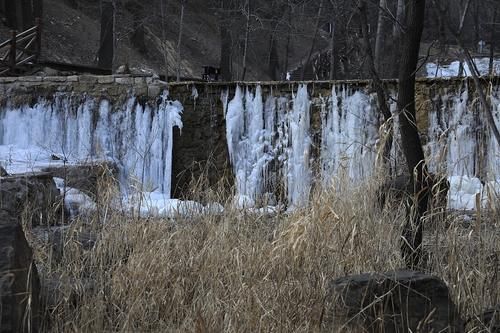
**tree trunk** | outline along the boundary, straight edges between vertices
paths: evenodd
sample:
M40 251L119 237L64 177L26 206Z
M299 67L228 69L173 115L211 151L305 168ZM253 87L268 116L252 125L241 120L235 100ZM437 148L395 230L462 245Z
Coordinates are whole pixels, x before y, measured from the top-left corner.
M34 26L33 9L32 5L31 0L21 0L22 8L22 30L26 30Z
M224 81L232 81L232 42L230 16L229 18L227 12L229 5L228 0L221 0L221 4L219 16L220 42L220 66L221 76Z
M274 33L272 33L270 37L270 46L268 66L268 71L270 79L270 80L275 81L278 79L279 75L280 68L279 63L279 58L276 46L276 41L274 37Z
M375 48L374 55L375 67L378 72L380 76L385 76L382 72L382 48L384 44L385 21L384 16L384 8L387 8L387 4L386 0L380 0L379 4L378 15L377 30L376 35Z
M100 41L100 46L98 52L98 67L104 68L111 69L113 65L114 49L114 10L115 12L114 2L110 0L101 0L101 18Z
M335 17L333 13L332 14L330 25L331 25L330 38L330 66L329 79L333 81L336 76L335 74L336 72L336 55L337 49L335 43L335 39L336 35L335 34L336 30L335 21ZM335 6L334 0L330 0L330 3L332 7L332 9L336 7Z
M400 51L399 44L400 46L401 35L402 31L401 26L403 24L403 20L405 12L405 0L398 0L397 4L396 15L396 21L393 26L393 42L392 49L393 53L392 62L392 69L391 77L396 78L398 77L399 63L400 55Z
M406 0L405 33L401 40L401 57L399 69L398 100L399 120L403 151L407 162L409 175L413 182L414 194L414 201L407 213L407 220L403 230L402 255L409 268L416 267L422 259L422 224L421 217L426 213L429 194L429 183L428 174L421 142L416 122L415 95L415 78L421 37L423 28L425 8L425 0Z
M33 12L35 20L37 18L39 18L42 22L43 20L43 0L33 0Z
M291 5L290 0L287 1L288 15L288 26L286 43L285 50L284 63L285 79L287 79L289 70L289 55L291 36L292 13L292 9Z
M181 10L179 28L179 33L177 47L177 64L176 79L178 83L180 81L181 63L182 63L181 54L182 36L183 30L184 12L185 8L186 0L182 0L181 5Z
M246 0L246 22L245 37L243 55L242 66L242 70L241 81L244 81L246 73L247 67L246 68L247 56L248 44L249 40L250 22L250 0Z
M489 70L489 74L491 77L494 73L494 58L496 30L496 21L498 9L495 5L495 8L493 14L493 19L490 32L490 49Z
M363 47L367 61L371 80L377 95L378 105L387 126L388 133L385 141L382 156L390 174L390 154L392 146L393 136L392 120L391 122L392 115L387 103L388 98L387 93L380 78L379 74L375 66L375 61L372 52L368 30L368 23L366 9L366 4L365 0L358 0L358 8L360 19L360 23L363 40Z
M311 47L305 62L302 66L301 76L301 80L305 80L304 79L305 70L309 63L311 59L315 46L318 32L319 28L319 23L320 21L323 4L323 0L321 0L319 5L315 26L315 30L313 38L311 45Z
M165 69L165 81L168 81L169 71L168 55L166 45L166 11L169 1L161 0L160 1L160 8L161 22L162 48L162 52L164 63Z
M125 8L132 14L133 21L132 26L133 24L133 30L130 36L130 40L133 47L137 49L141 54L147 54L147 49L145 41L145 36L144 25L143 21L145 17L144 11L144 7L140 3L133 1L129 1L125 4Z
M13 1L9 0L5 3L6 24L9 28L14 29L18 29L18 22L17 7L17 3Z

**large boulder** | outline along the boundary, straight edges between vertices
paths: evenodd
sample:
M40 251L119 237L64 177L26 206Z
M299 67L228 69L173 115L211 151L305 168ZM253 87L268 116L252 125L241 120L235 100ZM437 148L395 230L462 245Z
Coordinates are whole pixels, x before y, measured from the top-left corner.
M24 213L30 215L26 217L31 219L33 225L45 224L52 220L57 220L61 211L61 203L58 189L50 173L41 172L36 173L16 174L0 178L0 209L6 209L10 211L14 214L20 216Z
M118 169L116 165L110 162L101 162L103 163L83 164L60 166L53 166L42 169L44 171L49 173L54 177L60 178L64 180L66 186L77 189L95 199L98 195L98 183L101 182L116 183L116 179L118 178Z
M24 232L19 219L15 212L5 209L0 209L0 333L15 332L36 332L39 330L40 308L39 299L40 285L36 268L32 256L32 252L25 237Z
M441 279L431 275L413 271L402 270L385 273L371 273L349 276L333 280L329 286L328 301L332 306L327 310L325 324L330 326L334 331L347 332L464 332L464 324L451 300L447 286Z

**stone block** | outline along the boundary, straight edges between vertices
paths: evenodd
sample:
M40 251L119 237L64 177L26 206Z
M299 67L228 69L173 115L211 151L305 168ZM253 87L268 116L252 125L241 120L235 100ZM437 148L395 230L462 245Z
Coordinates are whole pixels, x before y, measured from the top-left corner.
M93 75L81 75L78 77L78 81L81 82L83 82L88 84L89 83L97 83L97 76Z
M464 332L464 323L460 317L450 296L446 284L440 279L434 276L414 271L401 270L381 274L377 273L354 275L333 280L329 285L328 302L332 305L326 313L324 324L336 332L384 332L388 333L403 332Z
M0 77L0 83L10 83L15 82L19 79L16 77Z
M15 332L39 332L40 306L40 285L36 268L32 256L32 251L25 237L23 229L16 213L5 209L0 209L0 321L0 333Z
M161 94L162 88L161 86L157 85L149 85L148 88L148 97L153 98L157 97Z
M97 79L98 83L101 84L109 84L114 83L115 79L113 76L98 76Z
M77 75L70 75L72 76L67 76L66 79L67 82L78 82L79 80L79 76Z
M66 82L67 78L66 76L45 76L47 77L43 77L43 81L48 83L55 82Z
M115 77L115 83L125 85L130 85L134 84L134 78L132 77Z
M8 210L17 216L21 216L23 212L29 213L33 225L47 224L51 217L57 217L60 212L54 208L58 207L59 197L59 192L50 173L30 173L28 174L18 174L10 176L5 176L0 179L0 209Z
M21 79L25 82L41 82L43 81L43 77L41 76L26 76Z
M144 77L136 77L134 78L134 82L137 86L137 84L145 84L146 80L146 78Z

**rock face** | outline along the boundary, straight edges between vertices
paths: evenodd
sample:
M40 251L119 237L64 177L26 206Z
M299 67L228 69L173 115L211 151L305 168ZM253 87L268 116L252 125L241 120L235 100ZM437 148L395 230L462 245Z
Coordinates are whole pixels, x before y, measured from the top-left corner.
M0 178L0 209L6 209L20 216L24 212L31 215L32 225L38 225L43 222L45 223L55 217L54 214L58 214L59 192L54 182L52 176L48 173L41 172L37 173L18 174Z
M24 232L15 211L0 208L0 320L0 332L37 332L39 327L39 319L40 315L39 298L40 286L37 271L32 259L32 252L25 237Z
M57 177L63 179L67 187L75 188L85 193L93 198L97 197L98 181L116 182L118 171L116 165L106 162L94 164L71 165L46 168L42 171L50 173L53 177Z
M415 271L393 271L395 272L354 275L337 279L331 282L328 301L333 302L333 312L327 313L326 320L326 325L332 325L335 331L348 332L464 332L464 324L457 312L444 282L436 277Z

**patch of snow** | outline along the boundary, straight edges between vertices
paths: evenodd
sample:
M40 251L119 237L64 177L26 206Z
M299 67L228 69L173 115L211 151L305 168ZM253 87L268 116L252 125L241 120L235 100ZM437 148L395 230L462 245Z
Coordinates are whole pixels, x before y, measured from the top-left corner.
M96 205L94 201L86 194L79 190L74 188L65 186L65 182L63 178L54 177L53 179L55 184L64 200L64 206L68 211L71 218L75 217L82 214L88 214L94 212L96 209Z
M442 78L450 77L457 77L460 72L460 61L454 61L448 64L427 63L426 66L427 78L444 77ZM490 58L485 57L481 58L474 58L474 63L481 76L482 75L489 75L489 66ZM493 68L494 75L500 75L500 59L494 59ZM464 62L462 63L463 69L462 76L472 76L472 72L467 63Z
M461 210L472 210L476 209L476 197L479 196L480 198L482 191L482 186L481 182L478 178L474 177L464 176L451 176L447 178L450 183L450 186L448 198L448 208L452 209Z

